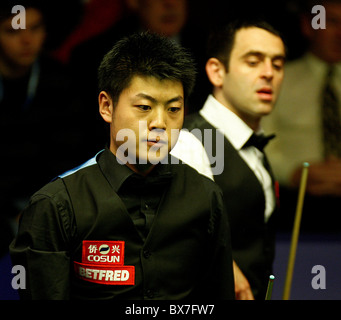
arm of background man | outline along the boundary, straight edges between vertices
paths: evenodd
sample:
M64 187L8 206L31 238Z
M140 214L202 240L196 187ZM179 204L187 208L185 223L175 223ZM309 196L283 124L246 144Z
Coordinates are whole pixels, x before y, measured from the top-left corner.
M250 285L247 279L242 272L234 260L233 263L233 267L235 286L235 290L236 300L254 300L254 297L252 293Z
M68 223L70 220L68 216L69 212L61 203L57 203L52 199L46 196L36 195L32 199L27 207L23 212L21 216L18 233L16 237L10 245L10 252L13 265L20 265L24 266L26 273L26 289L19 289L20 298L25 300L48 299L69 299L70 275L70 258L68 252L68 237L71 227Z

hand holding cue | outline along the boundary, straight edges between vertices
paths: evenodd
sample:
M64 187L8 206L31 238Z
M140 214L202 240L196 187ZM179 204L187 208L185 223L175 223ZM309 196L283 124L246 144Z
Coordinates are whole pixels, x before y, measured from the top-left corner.
M283 300L289 300L292 280L295 261L296 252L299 234L300 225L301 221L304 198L305 193L308 174L309 163L305 162L303 164L303 168L301 176L298 199L293 229L290 249L289 256L286 279L283 294Z

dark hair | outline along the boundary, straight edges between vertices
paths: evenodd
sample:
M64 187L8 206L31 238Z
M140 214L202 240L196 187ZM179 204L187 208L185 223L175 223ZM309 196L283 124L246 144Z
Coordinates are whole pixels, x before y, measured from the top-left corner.
M208 58L215 57L225 65L227 71L228 71L231 52L234 45L235 37L236 33L241 29L246 28L250 28L254 27L258 28L263 29L281 38L285 46L285 44L282 35L274 27L264 20L244 20L238 19L234 20L223 26L217 26L215 30L212 31L208 39L206 53Z
M118 41L114 46L104 57L98 69L98 87L99 91L106 91L111 97L115 104L118 100L119 96L124 89L128 87L133 77L137 75L142 76L154 77L160 80L164 79L178 81L182 83L184 90L184 95L186 99L193 89L196 75L194 61L190 54L183 48L170 39L148 32L142 32L133 34Z

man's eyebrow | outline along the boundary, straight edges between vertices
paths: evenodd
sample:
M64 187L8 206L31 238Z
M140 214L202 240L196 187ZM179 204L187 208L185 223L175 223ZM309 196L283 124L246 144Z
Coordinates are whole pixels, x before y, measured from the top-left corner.
M169 104L175 102L183 102L184 98L183 97L179 95L179 96L173 98L168 101L167 100L167 104Z
M246 52L246 53L242 55L242 58L246 58L250 56L265 56L265 54L259 51L250 51Z
M135 96L135 97L139 98L143 98L148 100L152 102L152 103L156 103L158 101L153 97L143 93L140 93Z
M259 51L249 51L242 55L242 58L246 58L250 56L253 56L262 57L266 56L266 53ZM286 58L284 54L277 54L273 56L272 55L271 59L274 60L280 59L284 61L286 60Z
M149 95L142 93L140 93L135 96L135 97L139 98L143 98L148 100L152 102L152 103L156 103L159 101L153 97ZM167 101L166 104L169 104L175 102L183 102L183 97L179 95Z

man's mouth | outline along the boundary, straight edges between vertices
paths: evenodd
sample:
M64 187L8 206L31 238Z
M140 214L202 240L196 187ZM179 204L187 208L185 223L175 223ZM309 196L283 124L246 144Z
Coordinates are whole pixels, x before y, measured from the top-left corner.
M161 137L158 137L154 138L149 138L147 141L147 145L150 146L156 146L154 145L161 146L167 144L167 141L160 138Z
M272 101L273 97L273 90L269 87L263 87L256 91L259 98L264 101Z

